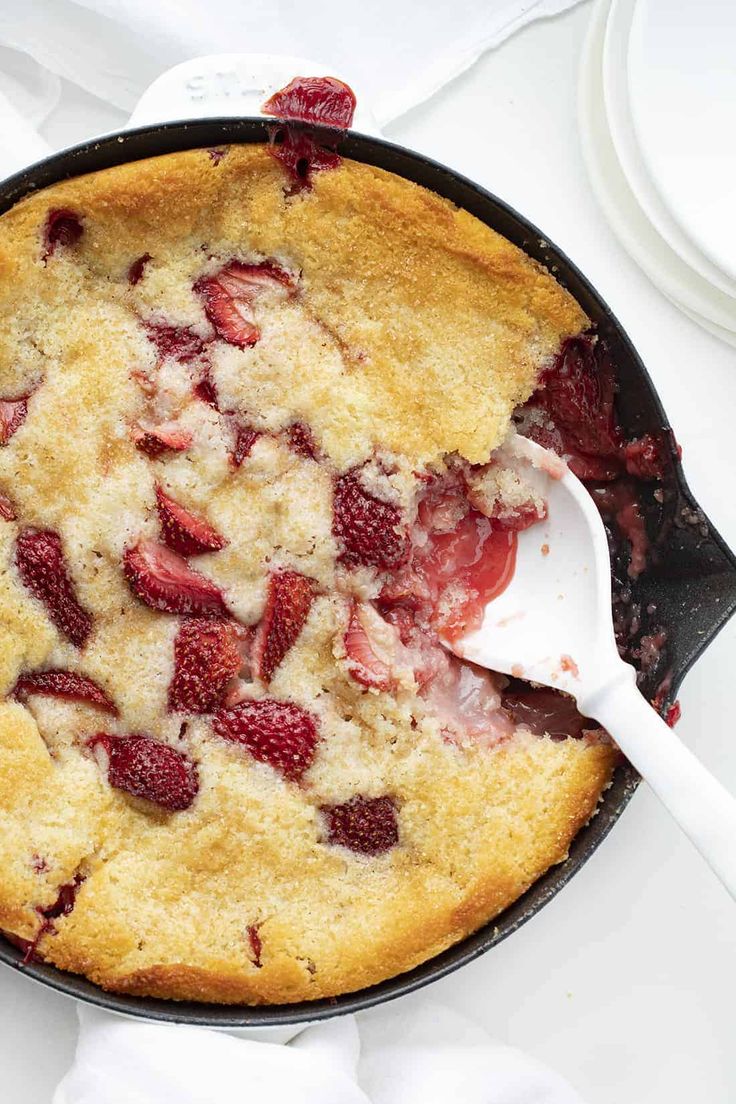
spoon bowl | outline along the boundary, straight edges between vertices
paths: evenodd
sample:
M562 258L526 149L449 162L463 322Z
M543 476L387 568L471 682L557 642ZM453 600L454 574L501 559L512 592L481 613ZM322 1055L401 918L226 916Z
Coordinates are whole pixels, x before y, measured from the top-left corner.
M546 502L546 519L519 533L515 569L507 588L485 607L482 623L476 631L447 644L459 657L498 672L532 681L572 695L582 715L596 720L603 726L659 797L730 892L736 899L736 801L675 735L637 689L635 670L620 658L615 641L611 610L611 571L607 539L601 516L585 487L562 460L535 443L517 435L504 445L499 459L516 467Z

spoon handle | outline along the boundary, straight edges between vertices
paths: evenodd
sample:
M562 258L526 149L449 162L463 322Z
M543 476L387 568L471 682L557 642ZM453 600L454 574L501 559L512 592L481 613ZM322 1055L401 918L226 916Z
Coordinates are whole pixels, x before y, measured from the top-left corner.
M620 673L603 688L590 696L580 695L579 702L581 711L599 721L656 794L717 875L732 897L736 900L736 800L669 728L636 688L634 670L622 662Z

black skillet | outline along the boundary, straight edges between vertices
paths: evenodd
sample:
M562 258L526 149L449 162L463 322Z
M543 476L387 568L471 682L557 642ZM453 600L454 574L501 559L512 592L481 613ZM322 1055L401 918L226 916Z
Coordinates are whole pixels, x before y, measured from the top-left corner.
M635 663L642 636L664 638L664 645L653 653L645 647L640 679L641 689L664 709L672 702L684 675L736 609L736 559L702 513L687 485L674 447L667 458L662 505L648 497L647 524L656 549L651 565L632 589L625 584L625 554L614 547L613 572L620 613L634 630L628 650ZM576 836L566 861L552 868L518 900L479 931L414 970L367 989L328 1000L280 1006L249 1007L166 1001L107 993L85 979L40 962L22 966L22 953L0 938L0 961L53 989L109 1010L150 1020L206 1025L223 1028L290 1025L357 1011L411 992L461 967L506 938L542 908L583 865L619 818L640 780L630 765L620 766L597 814ZM619 385L618 416L628 437L667 430L668 421L647 372L615 316L576 266L526 219L488 192L453 171L425 157L378 138L349 133L339 143L342 155L381 167L436 192L476 216L547 267L578 301L609 348ZM268 141L267 121L245 118L172 123L150 126L83 143L51 157L0 184L0 214L29 193L67 178L158 155L194 148Z

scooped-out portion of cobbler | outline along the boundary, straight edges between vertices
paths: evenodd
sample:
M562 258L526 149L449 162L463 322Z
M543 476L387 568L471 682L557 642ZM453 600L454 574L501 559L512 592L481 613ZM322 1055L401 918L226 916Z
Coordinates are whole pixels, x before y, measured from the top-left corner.
M279 146L249 145L174 154L60 183L18 203L0 221L0 928L26 952L118 992L219 1002L282 1003L335 995L379 982L429 959L491 919L563 857L609 782L617 752L562 696L464 664L442 646L478 624L483 605L511 576L518 533L544 517L545 504L503 455L513 416L588 319L550 274L465 211L405 180L373 167L327 155L295 186Z

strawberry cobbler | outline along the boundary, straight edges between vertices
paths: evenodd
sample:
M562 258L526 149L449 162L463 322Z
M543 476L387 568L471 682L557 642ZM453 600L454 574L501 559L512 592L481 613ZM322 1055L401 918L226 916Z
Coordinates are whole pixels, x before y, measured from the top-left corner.
M548 272L466 212L400 177L324 150L320 161L306 132L296 157L284 142L172 154L57 184L20 202L0 220L0 926L25 952L119 992L219 1002L280 1003L324 997L368 986L419 964L486 923L563 857L609 781L616 754L563 696L463 664L442 646L470 629L512 572L517 534L544 516L544 504L502 455L514 413L589 323L579 306Z

